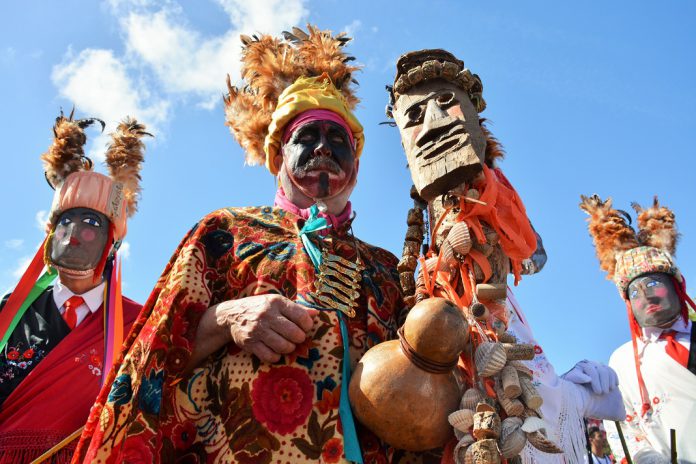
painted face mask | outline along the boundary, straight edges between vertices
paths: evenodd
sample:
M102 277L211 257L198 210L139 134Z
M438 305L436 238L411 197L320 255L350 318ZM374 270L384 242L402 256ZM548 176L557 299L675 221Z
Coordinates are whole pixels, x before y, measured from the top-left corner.
M670 276L663 273L651 273L636 278L629 284L627 292L633 314L640 327L668 327L678 318L681 308L681 303Z
M83 271L95 269L104 251L107 242L109 222L105 215L94 210L86 208L79 207L67 210L59 216L51 241L51 250L50 259L56 265L70 270Z
M428 201L463 183L473 179L482 169L485 153L486 141L485 136L480 126L478 114L467 93L452 83L439 79L424 82L411 88L399 96L394 105L392 113L399 130L414 184L422 198Z
M343 127L331 121L313 121L296 128L282 149L283 153L284 168L280 175L285 176L308 197L314 199L327 199L337 196L351 184L356 175L355 160L355 153L350 143L349 135Z

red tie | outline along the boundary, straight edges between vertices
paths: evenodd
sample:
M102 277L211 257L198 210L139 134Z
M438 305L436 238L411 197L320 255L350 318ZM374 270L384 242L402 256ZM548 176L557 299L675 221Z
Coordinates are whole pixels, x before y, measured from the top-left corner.
M77 308L84 304L84 300L81 296L75 295L67 300L64 304L64 310L63 317L70 329L74 329L77 324L77 314L76 312Z
M665 350L667 354L680 364L685 367L687 367L689 354L689 350L676 340L675 341L675 337L676 331L670 330L662 333L660 338L666 340Z

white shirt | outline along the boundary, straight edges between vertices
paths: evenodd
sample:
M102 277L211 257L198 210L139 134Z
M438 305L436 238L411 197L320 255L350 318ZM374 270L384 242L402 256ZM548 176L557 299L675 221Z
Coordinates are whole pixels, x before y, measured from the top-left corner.
M663 330L645 328L643 337L637 340L637 344L642 374L652 407L651 411L644 416L640 415L642 403L637 378L632 343L628 342L617 349L610 358L609 365L614 368L619 377L619 387L622 393L628 417L620 423L630 452L633 457L639 452L653 450L661 454L664 460L669 460L670 454L669 429L675 429L678 448L678 458L680 463L696 463L696 441L691 434L696 421L696 376L669 356L665 350L666 341L658 338ZM623 457L623 452L614 423L605 422L608 439L618 461ZM685 324L680 318L670 329L678 332L675 339L689 349L690 321Z
M103 303L104 285L106 284L102 281L98 286L79 296L84 299L84 303L76 309L76 314L77 318L76 327L86 318L88 314L96 312ZM53 289L53 299L61 314L64 314L65 310L64 305L67 300L76 294L69 289L57 279Z

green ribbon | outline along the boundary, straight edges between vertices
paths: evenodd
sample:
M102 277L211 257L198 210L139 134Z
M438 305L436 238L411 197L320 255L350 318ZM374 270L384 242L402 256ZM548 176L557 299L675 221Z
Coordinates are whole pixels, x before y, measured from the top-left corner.
M356 432L355 423L350 405L348 394L348 389L351 375L348 331L343 314L337 311L343 344L342 376L339 412L343 429L344 443L344 451L347 459L359 464L363 464L362 454ZM310 238L310 235L330 227L326 219L318 216L318 207L314 204L310 209L310 215L299 233L304 246L317 272L322 262L322 252Z
M50 267L37 281L20 307L12 320L6 332L0 341L0 353L4 350L8 342L11 335L26 311L33 303L46 289L53 281L58 272Z

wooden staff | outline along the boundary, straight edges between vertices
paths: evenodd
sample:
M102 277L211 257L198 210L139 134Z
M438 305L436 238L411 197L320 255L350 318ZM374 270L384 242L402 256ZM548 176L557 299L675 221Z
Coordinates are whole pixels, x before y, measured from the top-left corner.
M677 455L676 437L676 433L675 429L670 429L670 439L671 459L671 463L674 464L678 464Z
M614 421L616 427L619 435L620 440L624 453L624 455L628 464L633 464L624 436L622 431L621 426L619 421Z

